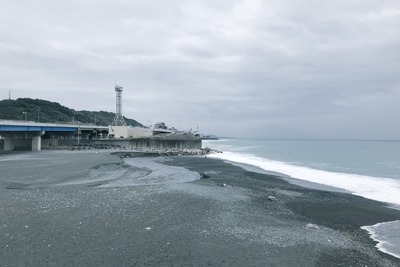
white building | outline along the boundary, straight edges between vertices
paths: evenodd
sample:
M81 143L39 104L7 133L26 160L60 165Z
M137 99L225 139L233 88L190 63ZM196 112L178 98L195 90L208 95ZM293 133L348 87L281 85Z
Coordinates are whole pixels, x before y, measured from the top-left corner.
M123 126L109 126L109 131L108 138L118 138L116 139L123 138L140 138L151 137L153 134L152 129L146 128L137 127Z

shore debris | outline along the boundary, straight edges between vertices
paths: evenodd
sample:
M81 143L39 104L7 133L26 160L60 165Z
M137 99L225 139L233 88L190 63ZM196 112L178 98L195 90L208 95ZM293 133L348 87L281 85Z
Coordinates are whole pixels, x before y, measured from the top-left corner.
M227 185L226 183L222 183L220 184L219 185L219 186L224 187L228 186Z
M309 223L305 226L309 229L320 229L320 227L318 225L310 223Z
M200 174L200 179L203 179L210 178L210 176L202 172L198 173Z
M268 199L270 201L277 201L276 197L272 196L269 196Z
M153 156L199 156L206 155L212 153L220 153L218 152L213 150L207 149L158 149L150 148L152 149L134 148L123 148L122 147L121 152L115 152L112 154L125 158L134 157Z
M72 150L70 151L78 150L88 150L113 149L121 149L121 146L117 145L98 144L81 144L79 145L74 146L68 150Z
M68 149L72 151L79 150L77 151L84 150L119 150L122 152L118 152L112 153L124 158L143 156L192 156L190 155L206 156L213 153L223 153L219 151L208 148L194 149L183 148L185 149L169 148L146 148L138 147L140 148L134 147L123 147L116 145L94 144L86 145L78 145Z

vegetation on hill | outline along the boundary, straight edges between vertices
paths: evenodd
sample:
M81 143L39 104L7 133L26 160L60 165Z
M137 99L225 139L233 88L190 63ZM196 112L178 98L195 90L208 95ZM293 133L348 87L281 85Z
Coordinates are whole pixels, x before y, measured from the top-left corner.
M21 98L14 100L4 100L0 101L0 119L7 120L22 120L51 123L78 123L102 125L107 126L111 124L115 116L115 113L103 111L76 111L61 105L59 103L38 99ZM135 120L124 117L126 124L132 126L144 126Z

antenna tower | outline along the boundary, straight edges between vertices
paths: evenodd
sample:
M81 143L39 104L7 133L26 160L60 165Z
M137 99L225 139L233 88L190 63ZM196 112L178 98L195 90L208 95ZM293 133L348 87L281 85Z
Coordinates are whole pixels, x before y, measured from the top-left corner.
M116 97L116 114L112 123L113 126L126 126L126 124L124 118L122 114L122 95L123 87L119 86L120 85L115 85Z

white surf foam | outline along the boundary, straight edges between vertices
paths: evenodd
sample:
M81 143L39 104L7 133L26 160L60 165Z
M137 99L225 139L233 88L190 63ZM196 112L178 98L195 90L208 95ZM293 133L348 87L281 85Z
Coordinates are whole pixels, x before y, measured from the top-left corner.
M241 163L255 166L268 171L281 173L302 180L344 189L355 194L367 198L394 204L392 205L400 209L400 180L384 177L375 177L369 176L325 171L303 166L298 166L284 162L271 160L264 158L238 152L234 152L224 151L224 154L215 154L210 156L234 162ZM378 223L372 226L364 226L360 227L370 233L372 239L379 243L376 245L377 249L384 253L400 258L400 221Z
M284 174L294 178L331 186L344 189L351 192L356 195L363 196L363 197L393 204L398 207L400 207L400 181L395 179L380 177L374 177L354 174L331 172L314 169L308 167L292 165L284 162L276 161L263 158L252 155L232 152L225 152L211 155L211 157L219 158L230 161L247 164L259 167L265 170Z
M370 226L364 226L360 228L368 231L372 239L379 243L376 246L379 250L383 252L391 255L395 257L400 258L400 221L395 221L380 223Z

